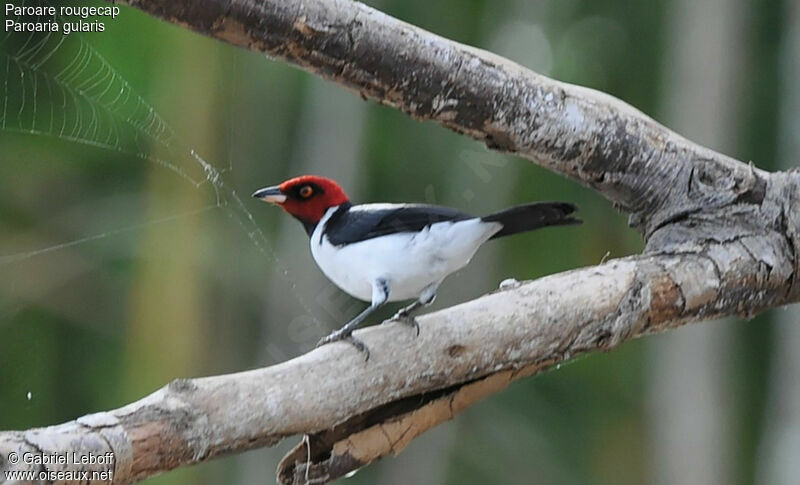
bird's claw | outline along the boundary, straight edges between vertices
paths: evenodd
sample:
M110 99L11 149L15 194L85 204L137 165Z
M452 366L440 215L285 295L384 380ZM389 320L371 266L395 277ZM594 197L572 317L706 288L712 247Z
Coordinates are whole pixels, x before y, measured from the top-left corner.
M360 340L354 337L351 332L336 331L323 338L317 343L316 348L320 347L327 344L338 341L342 341L347 342L354 346L357 350L365 354L365 362L369 360L370 352L367 346Z
M403 312L397 312L389 321L397 321L412 327L416 332L416 336L419 336L420 332L420 328L418 323L415 317L407 313Z

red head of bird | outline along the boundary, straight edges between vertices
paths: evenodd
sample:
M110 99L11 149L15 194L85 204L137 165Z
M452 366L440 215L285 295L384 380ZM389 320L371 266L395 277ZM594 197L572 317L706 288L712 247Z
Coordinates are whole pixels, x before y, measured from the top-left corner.
M312 175L305 175L290 179L276 186L267 187L254 192L253 197L280 206L288 213L302 222L306 226L316 225L330 208L350 201L340 186L334 181L324 177Z

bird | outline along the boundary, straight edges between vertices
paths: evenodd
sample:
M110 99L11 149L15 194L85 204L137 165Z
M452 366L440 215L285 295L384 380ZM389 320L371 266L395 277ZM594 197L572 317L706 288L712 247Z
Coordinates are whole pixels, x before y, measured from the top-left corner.
M326 277L342 290L355 298L369 303L368 307L345 325L320 340L317 346L339 341L347 341L369 358L369 350L363 342L352 335L353 331L379 308L390 302L414 300L402 308L389 320L407 323L419 333L419 325L412 313L433 303L440 285L447 276L466 266L481 245L490 240L545 227L579 224L583 221L571 216L578 208L570 202L535 202L508 208L486 216L477 217L449 207L415 203L371 203L354 205L339 184L331 179L316 175L302 175L287 180L278 185L262 188L251 194L254 198L278 206L301 223L309 238L312 257Z

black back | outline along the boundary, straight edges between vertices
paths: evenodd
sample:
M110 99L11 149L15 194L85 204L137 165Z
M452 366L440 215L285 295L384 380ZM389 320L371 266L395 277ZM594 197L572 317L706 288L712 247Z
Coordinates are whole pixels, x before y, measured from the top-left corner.
M375 204L373 208L369 206L354 209L348 205L341 206L329 219L326 224L324 234L333 245L341 245L353 243L389 234L420 231L425 227L438 222L457 221L475 218L470 215L451 208L421 204L401 204L393 205Z

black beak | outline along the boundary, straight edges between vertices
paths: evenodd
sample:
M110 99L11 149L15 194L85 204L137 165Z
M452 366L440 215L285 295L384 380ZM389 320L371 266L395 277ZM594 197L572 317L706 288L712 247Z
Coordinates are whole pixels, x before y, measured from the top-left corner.
M274 204L282 204L287 199L286 195L282 193L278 186L273 186L260 189L253 193L252 197L262 200L262 201Z

